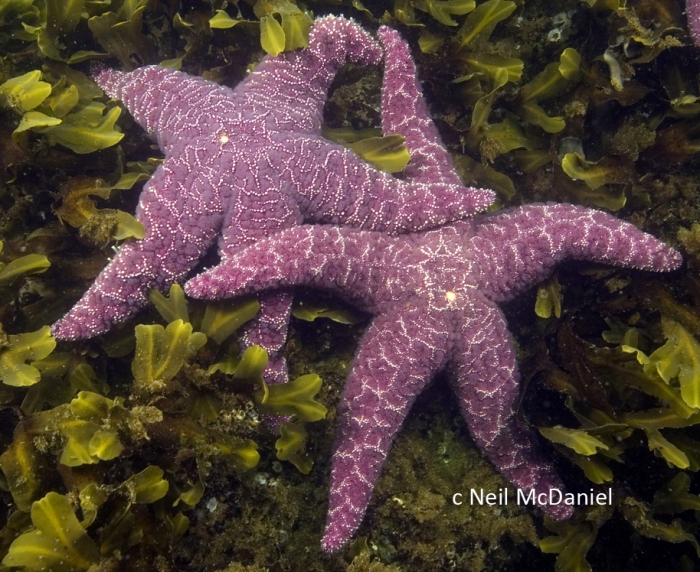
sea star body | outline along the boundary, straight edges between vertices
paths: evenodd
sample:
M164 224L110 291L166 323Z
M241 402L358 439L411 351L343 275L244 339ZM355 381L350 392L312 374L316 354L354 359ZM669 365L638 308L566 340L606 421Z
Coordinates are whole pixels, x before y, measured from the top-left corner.
M566 204L539 204L479 217L472 221L458 222L424 233L393 237L381 233L325 226L301 226L251 245L208 276L194 278L185 288L201 297L220 298L301 285L330 290L375 316L360 343L338 410L338 433L333 457L329 513L322 547L329 552L339 549L358 527L387 452L412 403L437 372L446 368L464 417L477 445L508 480L526 492L534 489L538 495L563 486L551 466L541 458L528 432L516 421L515 408L519 391L515 354L499 304L546 277L560 260L571 257L657 271L673 270L682 262L679 253L629 224L602 212ZM555 518L569 517L571 507L543 506Z
M263 59L254 72L233 90L180 72L149 65L128 74L104 68L94 78L109 96L120 99L141 126L156 137L166 159L143 189L136 215L147 231L144 239L126 243L72 310L52 327L55 337L65 339L87 338L107 331L114 324L128 318L147 303L147 289L164 289L174 282L182 281L216 240L222 262L226 262L238 249L276 231L310 221L349 225L392 233L432 227L484 209L494 199L493 191L473 189L467 193L457 178L449 181L404 181L377 170L346 149L321 137L322 112L328 89L338 69L347 61L365 64L379 64L382 52L378 43L352 21L335 17L320 18L311 30L308 49ZM255 324L248 330L244 343L262 345L272 354L271 383L286 380L286 370L280 350L285 338L291 297L277 294L260 300L262 307Z
M601 212L568 204L539 204L477 217L421 233L393 237L382 233L324 226L304 226L286 231L248 247L217 268L188 281L185 291L197 297L220 298L302 285L331 290L374 316L360 343L338 410L338 430L333 457L328 520L322 544L327 552L339 549L358 527L391 444L414 400L439 370L446 369L464 417L478 446L504 476L519 488L541 494L563 486L551 465L540 456L528 430L514 416L518 393L517 364L506 322L498 306L547 276L558 262L569 257L657 271L673 270L682 262L679 253L628 223ZM410 107L419 95L413 63L397 33L384 27L379 33L386 50L385 84L394 88L383 90L383 128L405 134L413 149L414 169L408 173L411 178L450 181L456 176L434 129L425 127L421 114L399 112ZM542 504L543 509L558 519L570 516L572 507ZM422 157L422 149L433 151Z

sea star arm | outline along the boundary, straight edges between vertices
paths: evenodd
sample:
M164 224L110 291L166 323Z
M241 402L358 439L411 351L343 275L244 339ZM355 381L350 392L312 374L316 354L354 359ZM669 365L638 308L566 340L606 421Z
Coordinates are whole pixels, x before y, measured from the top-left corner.
M542 500L548 499L550 490L556 488L563 492L563 486L554 469L540 454L530 432L518 422L515 410L519 395L518 376L516 359L505 320L499 309L483 300L476 299L466 310L460 338L455 349L450 369L452 385L456 393L461 411L477 444L497 469L504 476L527 496L533 490L536 496L543 494ZM570 517L574 507L563 505L549 505L545 502L540 504L545 512L558 519Z
M428 229L474 214L487 208L495 198L493 191L485 189L467 189L460 183L446 183L439 179L430 181L402 180L381 171L359 159L352 151L317 138L305 137L288 137L274 158L277 173L281 173L281 182L296 190L300 208L305 220L329 224L337 224L395 234Z
M629 223L597 210L566 204L531 204L530 205L480 218L475 227L475 235L471 240L470 247L478 256L481 268L480 287L488 298L495 301L507 300L549 275L554 266L566 258L583 259L615 265L655 271L668 271L679 267L682 262L680 253Z
M214 299L229 298L247 293L286 288L301 285L330 289L356 304L359 308L372 313L377 309L373 301L376 296L386 296L386 285L382 272L383 262L380 253L388 249L397 240L378 232L364 232L353 229L321 225L315 226L303 225L282 232L248 246L213 269L190 279L185 286L186 293L196 298ZM374 295L367 295L370 289Z
M338 409L338 428L333 457L328 518L322 544L324 551L335 552L346 543L358 527L368 505L374 485L394 438L414 401L435 372L443 367L450 336L450 327L438 316L432 316L419 308L401 308L377 317L363 336Z
M417 77L417 71L408 46L397 31L383 25L377 32L385 51L385 64L382 88L382 130L385 135L400 134L405 137L405 144L411 155L409 163L402 173L405 178L415 182L440 181L457 185L463 185L455 170L450 156L443 144L436 127L429 115ZM473 191L465 188L464 193Z
M688 26L695 45L700 45L700 0L686 0L686 6Z
M266 108L275 111L269 117L269 121L274 122L278 130L320 134L323 117L323 109L331 83L339 69L348 62L364 65L377 65L381 62L382 50L377 42L353 20L332 16L316 19L309 35L309 45L307 49L284 53L275 57L265 57L252 74L236 87L235 103L242 108Z
M141 241L130 241L122 245L118 253L102 272L81 299L66 316L52 326L53 335L61 339L77 339L89 337L105 332L114 324L125 319L147 304L146 291L151 288L161 289L184 278L202 255L214 242L222 220L220 200L214 182L191 170L187 162L170 159L161 166L143 189L136 216L146 229L146 236Z

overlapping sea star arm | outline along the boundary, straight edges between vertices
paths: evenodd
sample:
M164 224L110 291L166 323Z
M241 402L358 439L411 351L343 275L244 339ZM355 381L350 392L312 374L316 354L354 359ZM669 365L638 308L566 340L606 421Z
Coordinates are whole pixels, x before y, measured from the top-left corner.
M89 289L67 315L52 326L53 335L61 339L77 339L91 337L107 331L112 325L125 319L147 304L147 290L151 288L160 289L183 278L212 244L218 234L222 219L220 199L214 181L202 176L202 172L193 172L186 161L168 159L156 172L142 192L136 217L145 225L146 235L142 240L126 242L114 258L101 273Z
M555 265L567 258L582 259L622 266L655 271L668 271L679 267L683 261L680 253L630 224L603 212L574 205L549 203L530 205L480 218L475 226L475 235L471 238L469 248L477 254L481 269L481 289L490 300L499 301L510 299L519 292L548 276Z
M402 180L381 171L359 159L352 151L317 139L299 137L288 140L289 148L295 151L293 155L285 156L281 153L276 157L280 172L287 174L300 197L299 201L305 220L331 224L338 224L393 234L419 231L438 226L482 211L492 203L495 195L490 189L466 189L461 183L445 183L440 178L430 181ZM314 167L322 161L323 168Z
M532 491L543 500L548 499L550 490L556 488L563 492L563 486L552 466L540 455L529 431L516 420L515 409L519 394L517 365L508 329L500 310L476 296L464 313L461 335L454 352L450 366L451 383L457 395L460 408L471 433L479 447L499 471L527 496ZM571 517L574 507L563 505L550 505L545 501L539 505L553 517L558 519Z
M455 170L450 156L442 142L436 127L429 115L417 77L417 71L408 46L396 30L383 26L377 31L385 52L385 64L382 88L382 130L385 135L400 134L405 137L405 144L411 155L411 159L403 173L404 177L414 182L440 181L457 185L463 185ZM464 193L473 191L465 188Z
M435 373L443 367L450 338L450 327L440 315L433 316L421 308L406 308L402 306L377 317L363 336L338 409L338 428L333 457L329 506L326 528L322 541L324 551L335 552L347 542L358 527L368 505L374 485L394 438L416 398Z
M322 225L314 226L305 225L289 229L250 245L224 261L214 269L190 279L185 286L186 293L196 298L216 299L227 298L244 294L303 285L332 290L336 293L355 303L359 308L372 313L377 312L376 299L387 297L387 285L382 272L383 262L381 253L392 250L397 240L379 232L364 232L353 229Z
M236 87L235 103L242 108L263 107L274 112L269 119L278 124L279 128L295 132L320 133L327 93L338 70L345 64L350 62L366 65L377 65L381 62L382 50L377 42L353 20L334 16L316 19L310 31L308 48L271 57L265 57L252 74Z

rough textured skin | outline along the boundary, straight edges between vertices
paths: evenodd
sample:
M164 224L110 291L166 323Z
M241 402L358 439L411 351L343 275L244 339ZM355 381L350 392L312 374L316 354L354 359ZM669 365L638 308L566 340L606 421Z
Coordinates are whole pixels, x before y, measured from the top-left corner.
M393 439L414 400L437 372L447 367L461 409L476 442L499 471L517 487L541 493L562 485L554 471L538 454L527 430L517 423L514 410L518 395L518 378L514 352L504 318L497 305L548 276L556 263L568 257L663 272L680 266L681 254L632 226L600 211L564 204L538 204L454 224L420 234L392 237L380 233L325 226L304 226L292 229L248 247L210 275L196 277L187 285L201 296L217 298L301 285L331 290L375 316L361 341L339 410L339 426L333 461L329 513L323 548L334 552L347 541L360 523L374 484ZM572 507L542 506L555 518L569 517Z
M391 233L427 229L485 209L495 198L491 190L465 189L458 179L402 181L367 164L350 151L321 137L322 112L328 88L338 69L347 61L378 65L382 54L380 46L351 20L327 16L313 26L308 49L264 59L254 72L233 90L180 72L149 65L127 74L102 67L94 78L110 97L120 99L141 126L156 137L166 159L143 189L136 215L147 231L144 240L127 242L74 308L51 328L58 339L87 338L107 331L113 324L127 319L147 303L146 295L149 288L163 289L184 279L215 240L224 264L238 249L272 233L309 221L347 225ZM285 381L286 371L280 350L285 338L291 297L284 294L261 299L262 310L245 335L246 344L258 343L271 353L269 382ZM427 126L433 129L419 95L418 110Z
M542 493L563 485L551 466L540 456L528 430L516 421L515 411L518 395L518 373L510 335L498 305L549 275L553 267L564 258L584 259L663 272L680 266L681 254L629 224L599 211L566 204L539 204L477 217L418 234L398 236L327 226L304 226L286 231L248 247L216 269L189 281L185 290L200 297L220 298L302 285L331 290L375 316L362 339L338 411L338 433L333 456L329 513L322 547L329 552L340 549L358 527L391 444L416 397L440 369L446 369L466 421L475 440L497 469L517 487ZM381 29L379 34L387 50L383 107L384 130L405 134L415 153L411 178L452 182L456 176L431 124L427 129L419 112L401 113L422 106L414 68L405 45L393 30ZM543 509L556 518L570 517L572 507L543 505Z
M695 44L696 45L700 45L700 0L686 0L686 6L688 25L689 30Z

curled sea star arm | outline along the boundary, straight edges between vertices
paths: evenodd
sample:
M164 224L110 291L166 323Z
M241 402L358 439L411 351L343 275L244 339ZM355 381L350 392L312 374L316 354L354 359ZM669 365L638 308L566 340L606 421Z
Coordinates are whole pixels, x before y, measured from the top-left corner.
M338 411L338 428L332 467L329 511L322 546L325 551L336 551L347 542L359 525L369 502L374 485L394 438L416 397L435 373L446 362L446 350L451 332L440 316L431 316L421 309L406 309L402 307L378 316L363 335ZM419 333L416 323L424 324L426 328Z
M552 203L530 205L480 218L470 243L471 250L478 253L481 272L482 290L489 299L496 301L506 300L549 275L554 266L566 258L582 259L647 270L668 271L679 267L682 262L681 254L657 239L626 222L600 211L573 205Z
M220 198L212 181L189 169L187 163L173 159L166 161L146 185L142 191L136 218L145 225L146 234L143 240L126 242L80 300L67 315L52 326L52 333L60 339L80 339L106 332L112 325L125 319L147 304L147 290L153 288L162 289L174 282L181 281L215 240L222 220ZM196 225L191 224L192 219L198 221Z
M363 65L379 65L382 57L382 50L379 44L353 20L328 15L315 21L309 35L309 45L307 49L284 53L275 57L265 57L252 74L237 86L235 100L237 105L242 108L264 107L275 111L271 118L282 129L295 132L320 133L323 116L323 109L329 88L337 72L344 64L351 62Z
M533 490L537 496L545 493L541 500L548 499L550 490L556 488L563 492L563 486L553 467L541 456L530 432L518 422L515 411L519 395L517 363L505 320L499 309L482 299L476 298L467 308L460 338L457 343L450 366L451 383L457 396L460 408L471 433L479 447L494 465L496 469L527 496ZM559 505L550 505L545 502L540 506L554 518L568 518L574 510L571 506Z
M408 46L397 31L383 25L377 32L385 51L385 65L382 89L382 130L385 135L400 134L405 137L405 144L411 155L411 159L403 173L404 177L414 182L428 182L437 180L461 186L462 182L454 169L451 157L442 143L437 129L428 112L417 77L417 71ZM464 193L472 190L464 188Z

